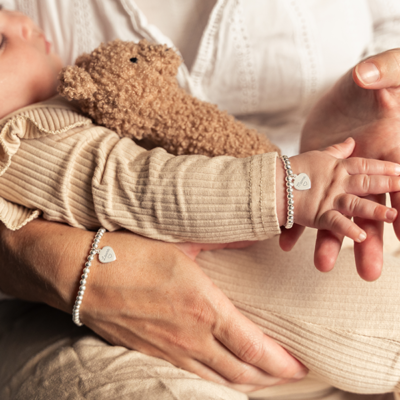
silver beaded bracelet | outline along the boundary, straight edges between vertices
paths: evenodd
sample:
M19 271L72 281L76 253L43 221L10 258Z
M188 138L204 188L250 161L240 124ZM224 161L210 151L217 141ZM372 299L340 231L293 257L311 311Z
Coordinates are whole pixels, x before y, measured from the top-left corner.
M79 326L83 325L80 319L79 313L83 298L84 293L86 289L87 278L89 274L92 261L97 253L98 254L100 263L108 263L116 260L116 257L114 251L110 246L106 246L102 249L98 249L99 243L106 230L105 228L100 228L96 234L94 239L92 245L91 249L87 258L87 262L84 264L83 273L81 276L80 284L78 292L75 303L73 307L72 314L72 318L74 323Z
M285 226L286 230L292 228L294 223L294 201L293 188L296 188L298 190L309 190L311 187L311 183L310 179L307 174L303 173L297 174L299 175L294 174L291 168L291 164L289 159L285 154L280 157L282 159L286 175L285 179L286 183L287 199L287 220Z

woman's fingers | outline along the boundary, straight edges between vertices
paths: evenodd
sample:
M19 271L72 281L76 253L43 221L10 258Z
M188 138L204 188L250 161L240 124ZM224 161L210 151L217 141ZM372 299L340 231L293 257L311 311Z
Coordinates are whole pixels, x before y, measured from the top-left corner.
M379 278L382 270L383 260L383 222L355 218L355 224L367 233L367 239L360 243L354 242L354 251L358 275L366 281L373 281ZM328 272L333 269L340 251L343 240L343 236L331 231L323 230L319 230L317 236L314 257L314 263L316 268L322 272Z
M392 207L396 209L396 210L400 210L400 192L396 192L398 193L391 193L390 195L391 203ZM399 240L400 240L400 218L398 218L393 224L396 235Z
M194 373L204 379L220 384L224 385L241 392L247 393L265 388L265 387L274 385L274 383L267 385L263 384L259 385L252 383L241 384L239 383L234 383L224 378L212 369L207 365L197 360L191 359L186 359L182 364L181 368L182 368L190 372ZM290 382L290 380L281 380L278 382L283 383Z
M353 71L353 78L357 85L366 89L380 89L400 86L400 49L393 49L371 57L363 61L356 66Z
M121 339L121 331L124 339L120 344L124 345L128 342L136 350L151 356L163 359L180 368L196 374L202 378L208 380L233 388L242 392L248 392L275 385L293 381L293 379L287 378L274 377L258 368L239 359L217 340L208 332L201 329L197 333L201 342L182 340L176 340L176 343L154 343L144 336L140 337L133 335L130 331L120 327L118 334ZM115 340L110 340L110 342L115 342Z
M282 228L282 230L281 234L279 238L279 244L282 250L287 252L291 250L297 242L303 233L305 228L306 227L296 224L294 224L292 228L288 229Z
M328 272L333 269L340 251L342 244L344 236L335 233L327 230L318 230L314 254L314 264L317 269L322 272Z
M211 343L208 344L206 349L202 349L201 353L198 355L197 360L202 364L216 373L231 384L240 385L247 385L251 384L263 387L271 386L283 383L283 379L279 377L275 377L256 367L246 363L239 359L218 341L214 339Z
M369 281L373 281L379 278L383 265L383 222L366 219L355 218L354 221L357 225L367 233L367 239L361 243L354 243L354 254L358 273L362 279ZM369 196L369 200L375 201L380 204L384 205L386 201L386 195L375 195L373 196Z
M295 359L284 349L272 339L261 332L254 323L249 320L234 307L229 310L224 311L225 316L220 319L218 324L215 325L214 334L215 338L234 354L237 358L245 363L256 367L260 369L273 377L281 379L299 379L303 377L307 374L307 370L300 362Z
M300 379L305 376L307 372L306 368L291 356L271 339L264 335L259 328L240 313L236 308L228 306L229 310L225 309L226 304L222 304L226 313L230 314L230 318L217 325L216 333L220 333L220 337L227 340L225 345L200 324L196 334L197 341L188 339L186 335L179 339L169 340L158 343L152 341L149 337L143 336L139 337L122 328L125 339L120 344L130 343L137 350L148 355L164 359L178 367L194 373L203 378L235 389L243 392L247 392ZM274 376L259 367L252 361L257 359L258 363L272 372ZM230 332L229 336L223 334L225 329L230 330L229 326L237 330ZM228 349L228 345L234 348L239 355ZM118 333L121 338L121 328ZM269 360L260 360L265 357ZM269 348L265 352L263 348ZM252 352L251 358L248 352ZM170 334L166 337L171 339ZM115 343L115 339L110 341Z
M206 380L230 387L234 389L245 393L263 388L268 386L262 382L271 382L271 385L280 380L272 378L264 380L258 379L259 375L259 369L253 368L255 374L249 374L249 379L247 383L243 384L239 383L235 383L228 378L233 375L225 371L233 368L240 372L240 367L234 365L230 362L221 363L219 370L212 369L212 362L205 363L188 356L180 347L168 346L168 348L158 347L143 338L138 338L130 332L123 329L125 333L125 340L131 347L134 342L134 349L150 356L165 360L178 367L187 371L195 374ZM227 350L220 346L210 346L206 345L198 353L202 355L206 360L209 354L208 361L216 359L223 359ZM255 382L261 381L260 386ZM210 336L215 343L214 338L210 335ZM113 339L109 342L115 342Z
M360 243L354 242L354 252L357 270L358 273L361 278L367 281L375 281L381 275L383 264L383 223L379 221L375 221L366 219L361 219L355 218L355 223L367 233L367 239Z

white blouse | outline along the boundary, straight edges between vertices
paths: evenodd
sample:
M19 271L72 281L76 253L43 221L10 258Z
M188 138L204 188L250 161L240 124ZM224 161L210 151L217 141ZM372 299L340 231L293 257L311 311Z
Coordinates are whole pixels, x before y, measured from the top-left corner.
M346 71L365 56L391 48L400 46L400 0L207 0L209 5L201 38L193 45L198 48L191 56L191 71L183 64L178 75L179 83L197 97L217 104L222 108L242 119L256 125L283 149L283 153L290 155L297 153L301 127L307 112L316 99ZM27 14L41 26L66 64L71 64L81 52L89 52L101 42L119 38L126 40L138 40L142 38L174 47L173 41L154 25L150 24L136 2L131 0L1 0L4 6L13 9L17 9ZM177 26L174 36L186 35L190 38L191 31L182 29L182 16L189 0L159 1L159 8L149 6L156 1L137 0L139 4L147 5L145 12L151 21L160 21L163 15L170 23L163 24L163 28ZM179 14L178 2L185 4ZM191 0L192 5L203 0ZM195 13L200 9L193 7Z

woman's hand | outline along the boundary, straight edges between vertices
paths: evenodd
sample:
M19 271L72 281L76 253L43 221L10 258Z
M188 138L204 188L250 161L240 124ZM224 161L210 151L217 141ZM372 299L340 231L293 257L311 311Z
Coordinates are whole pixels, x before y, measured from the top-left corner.
M223 293L217 288L192 259L203 249L224 247L221 245L180 245L164 243L141 237L125 231L104 234L100 246L110 245L118 256L115 262L103 265L94 260L80 312L82 322L112 344L119 345L170 361L174 365L195 373L204 378L245 391L249 391L303 377L306 372L303 366L237 310ZM24 299L43 302L70 313L77 293L79 279L94 233L84 231L59 224L36 219L17 232L8 231L3 225L0 229L1 256L0 276L1 288L4 292Z
M394 49L372 57L363 61L344 75L326 95L319 101L311 112L303 129L301 141L301 152L324 148L333 144L341 142L350 136L354 138L357 144L354 155L367 158L384 159L388 161L398 162L400 157L400 63L400 49ZM376 80L372 83L366 83L361 79L365 75L365 81ZM374 67L379 75L374 78L373 73Z
M342 141L351 136L355 139L356 145L353 156L370 158L400 163L400 49L394 49L372 57L362 62L342 77L337 83L317 104L310 114L302 132L301 151L306 151L323 148ZM366 231L368 238L363 243L355 244L355 255L358 272L363 279L374 280L380 276L383 263L383 223L360 218L356 218L355 222ZM323 271L328 271L333 268L342 243L343 236L333 234L327 231L319 231L317 239L315 261L317 268ZM400 209L400 193L391 193L392 206L398 210ZM393 223L396 233L400 239L400 218ZM385 196L374 196L370 198L383 204ZM288 248L296 241L295 236L287 246Z

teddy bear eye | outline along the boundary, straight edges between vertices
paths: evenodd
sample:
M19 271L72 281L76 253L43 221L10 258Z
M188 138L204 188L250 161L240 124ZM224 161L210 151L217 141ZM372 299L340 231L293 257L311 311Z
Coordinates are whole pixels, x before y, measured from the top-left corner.
M135 57L131 58L130 57L130 61L133 63L137 63L138 59Z

